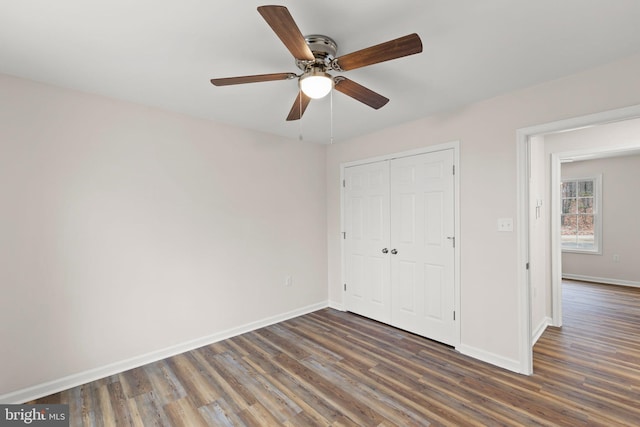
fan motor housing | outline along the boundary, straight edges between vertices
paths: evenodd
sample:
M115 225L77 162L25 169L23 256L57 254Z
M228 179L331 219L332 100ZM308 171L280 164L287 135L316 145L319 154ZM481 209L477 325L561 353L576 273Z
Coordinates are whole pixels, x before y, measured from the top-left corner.
M320 35L309 35L305 36L305 40L309 47L315 58L314 62L296 59L296 66L303 71L307 70L311 66L319 66L325 69L331 69L331 63L336 56L338 46L336 42L328 36Z

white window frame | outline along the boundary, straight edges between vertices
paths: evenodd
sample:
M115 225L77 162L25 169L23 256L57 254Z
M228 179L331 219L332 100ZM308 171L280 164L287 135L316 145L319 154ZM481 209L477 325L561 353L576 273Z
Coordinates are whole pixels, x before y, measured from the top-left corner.
M572 248L564 247L561 243L561 249L563 253L576 253L587 254L602 255L602 174L592 176L572 178L573 177L566 177L561 180L561 184L565 182L587 181L589 180L593 181L594 193L593 213L594 223L594 248L590 249L584 248ZM562 195L560 195L561 199L562 201Z

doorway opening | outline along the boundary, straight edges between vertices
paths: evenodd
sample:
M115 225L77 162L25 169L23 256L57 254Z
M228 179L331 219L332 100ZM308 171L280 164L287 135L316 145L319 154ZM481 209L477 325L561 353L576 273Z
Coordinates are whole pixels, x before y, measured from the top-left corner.
M537 209L543 206L539 204L530 183L532 178L546 172L541 172L540 163L532 165L532 150L540 149L539 144L543 144L546 136L640 118L640 105L632 106L521 129L517 130L518 187L518 225L517 229L518 257L519 345L521 373L529 375L533 373L533 345L546 326L532 323L532 304L541 286L539 282L532 286L531 277L532 243L536 244L531 232ZM543 282L544 290L549 292L550 301L549 324L560 327L562 320L561 289L562 271L562 262L560 244L560 215L559 198L560 166L562 161L575 156L585 155L594 156L605 156L620 152L640 150L640 139L617 144L596 145L589 148L576 148L551 154L548 176L551 184L548 225L544 230L550 237L547 258L549 262L548 271Z

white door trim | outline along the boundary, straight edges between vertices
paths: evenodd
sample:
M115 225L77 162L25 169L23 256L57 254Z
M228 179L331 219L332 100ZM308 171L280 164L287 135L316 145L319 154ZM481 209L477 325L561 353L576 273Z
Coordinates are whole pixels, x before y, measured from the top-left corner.
M526 265L528 261L529 235L528 214L529 210L528 203L529 181L528 177L529 167L529 139L534 136L577 129L640 117L640 105L635 105L618 109L605 111L564 120L518 129L516 133L517 166L517 279L519 322L519 351L520 373L528 375L533 374L533 349L531 339L531 300ZM560 311L561 252L555 248L559 244L552 241L552 282L553 314L554 324L559 321ZM560 155L553 158L552 171L556 177L559 171Z
M449 142L407 151L388 154L376 157L342 163L340 165L340 225L341 269L341 289L346 281L346 265L345 244L343 236L345 229L344 206L345 208L345 193L343 185L345 177L345 168L374 162L390 160L397 158L429 153L451 149L453 148L455 173L454 178L454 225L455 229L454 272L455 305L456 319L457 324L453 341L453 346L456 347L460 345L461 328L460 328L462 316L460 303L461 299L460 294L460 249L462 239L460 233L460 141ZM341 303L342 307L346 307L344 297L344 289L342 293Z

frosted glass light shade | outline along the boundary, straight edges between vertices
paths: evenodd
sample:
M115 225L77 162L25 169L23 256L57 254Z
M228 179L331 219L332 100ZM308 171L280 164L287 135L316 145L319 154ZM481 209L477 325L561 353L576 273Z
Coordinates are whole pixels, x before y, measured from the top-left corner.
M330 92L333 86L333 80L329 74L322 72L314 72L304 76L302 76L299 81L300 88L304 94L313 99L317 99L322 98Z

